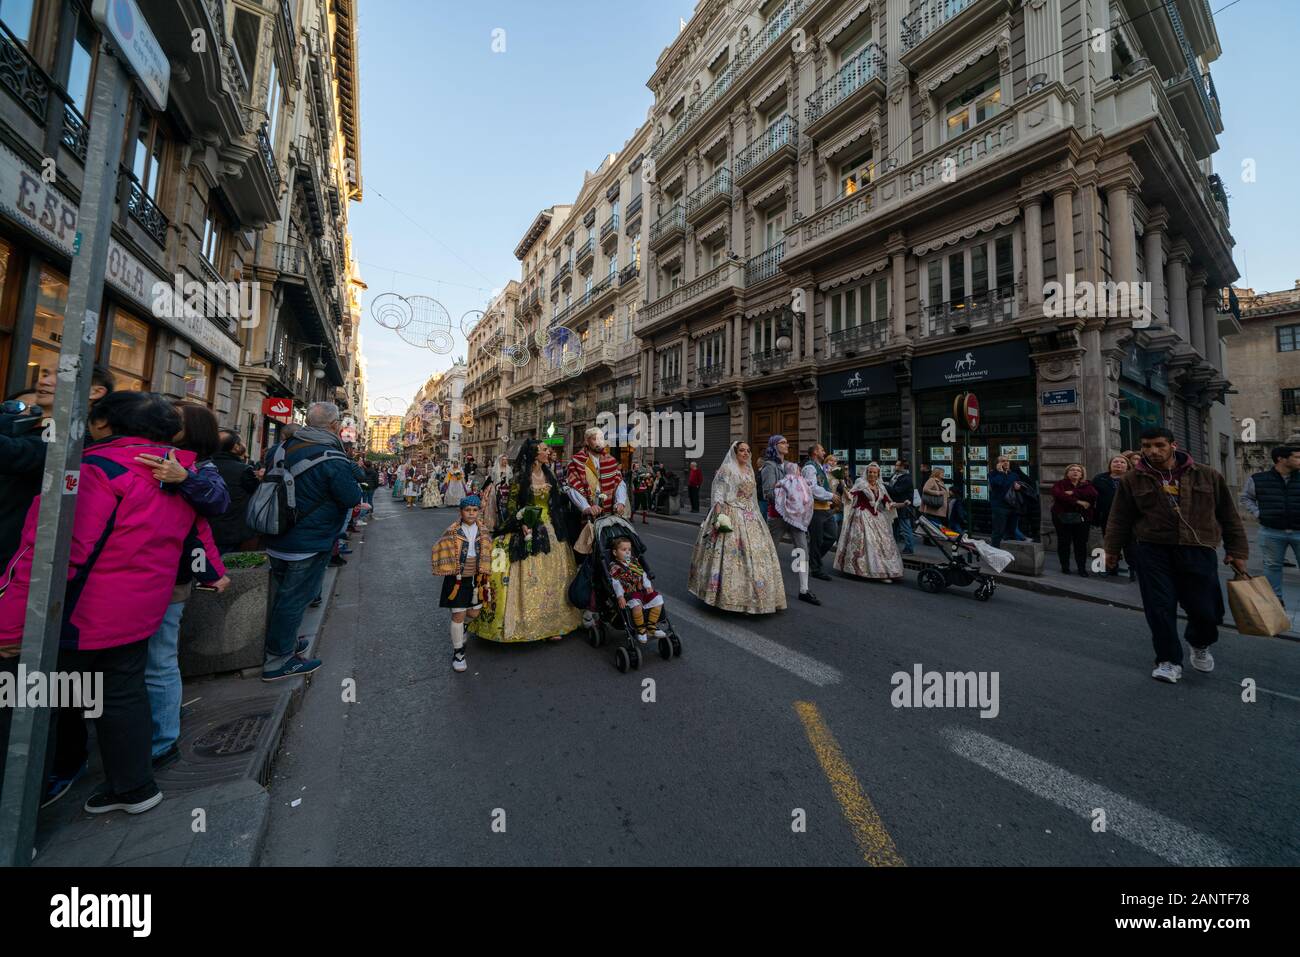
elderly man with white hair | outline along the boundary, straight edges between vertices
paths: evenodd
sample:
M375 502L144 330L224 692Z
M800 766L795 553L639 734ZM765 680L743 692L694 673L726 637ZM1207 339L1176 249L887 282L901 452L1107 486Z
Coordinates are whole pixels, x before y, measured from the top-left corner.
M566 469L566 480L570 499L585 516L592 518L611 512L624 516L628 514L628 495L618 460L609 454L603 430L592 426L584 432L584 445L575 454Z
M266 478L288 471L294 474L296 522L283 534L265 537L271 574L263 681L272 681L310 673L321 666L320 660L303 658L297 635L307 606L320 592L322 581L336 540L353 507L360 503L362 491L354 467L338 438L341 426L339 410L333 403L317 402L308 407L307 424L296 431L290 439L272 450Z

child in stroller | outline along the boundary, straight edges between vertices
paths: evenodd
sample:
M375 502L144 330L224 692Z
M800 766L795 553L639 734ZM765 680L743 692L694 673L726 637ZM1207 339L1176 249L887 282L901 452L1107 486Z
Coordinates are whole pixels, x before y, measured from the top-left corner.
M944 562L926 567L918 573L918 585L924 592L937 593L953 585L960 587L976 584L974 596L978 601L989 601L997 588L994 577L981 572L981 552L977 544L965 536L946 527L930 516L919 514L916 519L916 527L927 544L937 547L945 558Z
M663 599L652 587L653 573L645 559L645 547L631 525L623 518L611 514L596 518L592 542L593 566L600 571L592 577L596 610L594 627L589 627L589 641L594 648L604 644L604 627L621 632L625 642L615 650L615 665L620 672L638 669L642 660L640 645L656 636L659 655L666 660L681 655L681 642L664 612Z

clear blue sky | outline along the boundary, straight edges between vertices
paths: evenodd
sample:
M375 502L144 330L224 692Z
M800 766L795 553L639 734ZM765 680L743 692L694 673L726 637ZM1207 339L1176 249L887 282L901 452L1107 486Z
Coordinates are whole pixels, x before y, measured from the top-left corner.
M429 374L450 364L450 358L408 346L372 320L369 299L388 291L434 296L447 307L455 325L466 311L484 307L491 292L519 274L512 251L539 208L574 200L584 175L637 129L653 99L645 84L662 49L678 34L679 17L689 18L695 0L359 0L362 159L365 199L350 208L354 250L370 292L363 297L363 334L371 397L410 397ZM1226 125L1214 162L1228 189L1238 268L1256 291L1289 288L1300 275L1300 195L1291 166L1300 151L1300 135L1288 109L1295 90L1296 41L1300 38L1300 0L1225 0L1212 0L1224 55L1211 67ZM1242 182L1242 160L1255 160L1257 182ZM493 53L493 30L504 30L505 53ZM459 356L466 349L457 330Z

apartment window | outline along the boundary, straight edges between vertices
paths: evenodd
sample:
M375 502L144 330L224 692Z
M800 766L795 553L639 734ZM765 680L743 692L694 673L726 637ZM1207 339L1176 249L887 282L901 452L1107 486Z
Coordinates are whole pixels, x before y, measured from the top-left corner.
M1282 413L1285 415L1292 415L1300 413L1300 388L1283 389L1281 393L1282 403Z
M768 213L764 221L764 251L768 250L784 241L785 212L783 208L777 211Z
M272 145L274 146L282 100L282 93L277 66L272 59L269 72L266 106L268 133Z
M589 295L593 286L593 275L587 275L585 282L585 293Z
M30 47L34 29L34 20L36 4L35 0L0 0L0 18L17 40Z
M754 320L751 327L751 353L756 354L769 353L775 351L777 338L779 330L778 316L775 312L766 316Z
M75 32L67 84L67 90L75 107L83 117L88 116L95 65L98 35L88 17L79 16Z
M131 165L132 173L143 191L157 203L160 197L162 176L165 160L166 139L158 119L137 97L135 103L136 108L135 135Z
M1282 326L1277 328L1277 351L1282 352L1296 351L1297 347L1297 342L1300 341L1300 325L1291 325L1287 326Z
M944 120L944 140L952 139L1001 111L1002 105L1000 76L995 72L965 90L945 103L942 113Z
M708 371L722 368L725 364L726 352L727 334L724 328L700 338L697 343L697 354L696 358L697 370Z
M620 200L616 198L611 204L611 217L618 217L620 210Z
M936 306L946 302L955 302L971 297L980 298L993 289L1006 295L1014 286L1013 242L1010 233L1004 233L938 257L928 260L925 265L928 277L926 284L929 294L927 305Z
M722 241L718 241L706 247L705 253L705 257L708 264L708 269L715 269L721 265L724 257Z
M869 23L865 28L855 34L840 48L838 58L838 65L842 67L866 48L872 42L872 28Z
M840 196L850 195L865 187L875 178L875 166L871 151L841 165L839 177Z
M616 276L618 269L618 260L616 254L610 257L609 261L608 276L612 278Z
M218 268L222 244L221 239L221 220L210 205L207 210L205 217L201 251L203 256L213 268Z
M237 55L236 59L241 70L247 87L251 90L259 42L261 18L240 7L236 7L232 27L232 37Z
M641 244L641 235L639 231L635 235L632 242L632 252L631 250L632 261L639 271L641 263L641 254L640 250Z
M668 271L667 276L667 285L669 290L675 290L679 287L681 280L681 268L677 267Z
M829 295L827 301L827 332L832 335L861 325L885 321L888 317L889 279L882 277Z
M658 356L658 368L660 380L679 379L681 372L681 346L676 346L660 352Z

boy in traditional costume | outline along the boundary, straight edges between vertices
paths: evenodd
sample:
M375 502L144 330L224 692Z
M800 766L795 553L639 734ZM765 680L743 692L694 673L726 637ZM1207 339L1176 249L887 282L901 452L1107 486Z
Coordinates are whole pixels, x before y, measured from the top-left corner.
M450 637L453 648L452 670L463 673L467 668L465 649L465 620L478 618L489 588L490 558L492 551L492 541L490 533L479 517L481 503L479 497L471 495L460 499L458 520L445 531L434 547L432 555L433 574L444 576L439 606L451 609Z
M620 607L629 609L636 631L636 639L644 645L652 633L654 637L665 637L666 633L657 626L664 604L664 597L655 590L643 567L634 557L631 540L621 536L612 543L612 560L609 567L610 578Z

